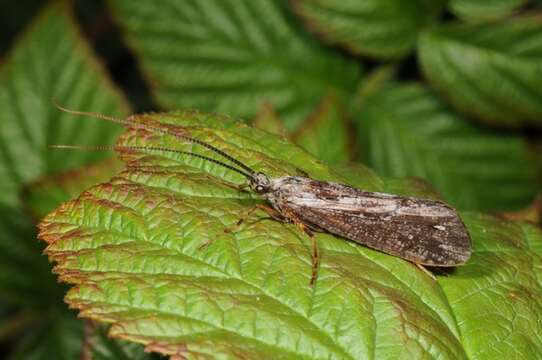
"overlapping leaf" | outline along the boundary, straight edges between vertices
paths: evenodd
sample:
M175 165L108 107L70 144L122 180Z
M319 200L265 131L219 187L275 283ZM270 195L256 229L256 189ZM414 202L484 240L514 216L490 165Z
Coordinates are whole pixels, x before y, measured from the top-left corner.
M310 241L293 226L268 219L265 214L255 213L239 228L231 228L241 216L260 200L252 193L240 192L234 185L245 181L241 175L209 162L169 152L123 150L120 154L127 163L126 169L108 183L95 186L59 208L41 223L41 238L48 242L47 253L57 264L55 268L61 279L73 285L66 298L70 305L79 309L82 316L111 324L111 335L145 344L148 350L187 358L210 357L342 359L376 358L381 359L413 358L467 359L503 354L525 357L541 351L542 322L540 316L542 235L538 229L472 213L462 213L473 240L474 251L471 261L435 282L409 263L326 234L316 235L321 254L321 265L316 285L310 288ZM361 166L345 178L286 141L224 117L190 112L135 116L135 121L170 129L211 143L257 170L273 176L292 174L298 167L318 179L343 181L359 179L354 185L371 190L384 190L385 184ZM165 146L221 158L206 149L182 142L174 137L142 129L140 124L120 138L120 145Z
M443 194L446 199L460 208L469 209L503 210L518 209L529 206L538 190L537 163L535 156L530 152L525 140L518 135L496 133L476 126L452 111L428 90L418 84L388 86L367 98L360 111L356 114L359 142L362 146L362 153L366 162L379 173L386 176L418 176L428 180Z
M46 176L35 182L30 184L25 190L23 194L25 205L35 218L40 219L52 211L61 203L69 199L75 198L83 191L94 184L106 181L116 174L122 168L122 164L117 158L110 158L97 163L72 170L52 176Z
M293 141L321 160L325 161L329 164L334 164L351 160L351 154L349 146L352 139L349 137L350 133L346 116L346 111L340 101L334 97L326 97L318 107L304 123L303 127L292 135Z
M18 193L21 185L37 179L44 174L57 172L104 158L108 154L83 152L71 153L47 150L47 145L61 143L88 144L113 141L120 131L109 123L92 124L75 121L55 108L52 102L55 98L63 104L69 107L115 115L123 108L123 103L116 91L90 53L65 11L55 6L44 11L11 54L8 61L0 69L0 143L0 191L2 195L0 203L10 205L18 205Z
M19 247L28 246L36 252L35 258L28 254L22 255L20 260L44 265L36 248L33 225L18 208L20 191L23 185L43 175L85 163L105 155L101 154L57 152L47 150L47 145L53 143L97 143L101 141L113 141L120 130L106 123L92 124L75 121L56 109L50 101L55 96L64 103L79 108L114 113L122 107L122 102L100 68L89 57L89 51L79 37L66 11L54 5L43 12L30 30L13 51L9 59L0 70L0 106L3 110L0 114L0 182L3 230L0 234L0 242L4 248L15 250ZM2 263L6 281L27 277L24 292L29 300L34 301L39 297L28 297L36 277L28 264L17 262L18 257L11 255L9 251L1 251L7 257ZM3 295L10 292L3 287L6 282L0 281ZM46 271L38 271L39 274L45 275ZM8 271L7 264L13 267ZM51 284L46 281L39 284Z
M20 39L0 68L0 191L2 195L0 202L0 298L10 306L10 317L28 313L33 318L27 322L32 331L27 331L12 356L16 358L57 358L78 356L81 340L80 325L66 309L62 301L65 288L59 285L50 272L50 266L40 252L44 249L36 239L35 224L23 210L19 197L22 187L46 174L60 171L85 164L104 156L104 154L53 152L46 148L49 143L70 143L83 144L113 141L120 130L108 124L85 124L69 119L52 105L52 97L71 107L114 114L125 108L124 103L95 60L74 26L71 16L64 7L57 3L44 10Z
M297 31L293 23L283 10L283 1L265 0L187 0L183 1L163 0L158 7L154 2L110 1L111 7L122 25L127 39L139 56L142 68L149 80L158 103L168 109L191 108L222 112L247 118L254 116L262 103L269 102L278 110L290 130L296 127L300 122L330 89L344 96L349 94L359 79L359 70L357 64L327 50Z
M528 2L527 0L489 0L481 1L459 0L449 0L449 6L453 13L460 17L467 19L487 19L503 17L510 14L518 8Z
M417 0L413 1L389 0L372 0L368 1L350 0L334 0L330 1L314 0L291 0L299 15L305 19L307 26L331 43L342 45L354 53L385 59L401 57L407 54L415 45L418 31L432 22L442 7L443 1L437 1Z
M271 104L267 103L263 104L260 110L256 115L251 122L251 125L255 127L269 132L277 135L286 136L287 132L282 121L276 112L273 108Z
M538 16L527 17L477 24L464 24L458 23L433 29L424 33L420 38L419 55L423 71L433 86L458 109L465 113L473 115L482 121L508 127L517 127L528 124L542 127L542 89L539 85L542 81L542 24Z

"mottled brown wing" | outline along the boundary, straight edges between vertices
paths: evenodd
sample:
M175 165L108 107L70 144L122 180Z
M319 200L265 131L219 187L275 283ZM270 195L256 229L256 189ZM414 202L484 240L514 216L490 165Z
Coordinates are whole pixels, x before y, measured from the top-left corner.
M319 189L305 189L296 196L290 196L285 205L302 221L313 228L341 236L356 242L392 255L403 258L418 264L433 266L453 266L465 263L471 255L471 243L469 235L462 221L454 209L439 201L368 192L353 188L346 185L314 181L310 185Z

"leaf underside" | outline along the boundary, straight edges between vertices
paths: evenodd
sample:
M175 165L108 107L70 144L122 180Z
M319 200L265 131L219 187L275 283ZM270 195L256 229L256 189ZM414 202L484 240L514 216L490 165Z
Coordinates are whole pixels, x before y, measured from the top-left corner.
M109 182L92 187L75 200L61 206L40 224L40 237L48 243L47 254L56 264L55 271L61 280L73 285L65 300L84 317L111 324L110 335L146 344L149 351L192 358L214 357L259 359L266 358L298 359L425 358L457 359L511 356L527 358L541 352L542 305L534 299L541 298L542 234L533 227L506 222L496 218L473 213L462 214L473 240L473 254L469 263L434 281L408 262L366 248L327 234L315 235L322 255L316 287L310 288L310 241L293 226L268 219L265 214L256 212L241 227L225 232L260 199L253 194L241 192L231 184L241 184L244 179L239 175L213 164L171 153L123 151L120 155L127 167ZM362 166L345 178L328 168L302 150L282 139L225 117L191 112L136 116L136 121L172 129L211 143L254 168L274 177L291 174L301 167L316 179L342 181L369 190L385 190L387 185ZM131 127L119 140L120 145L165 146L217 157L205 149L179 141L174 137ZM408 187L395 183L392 187L408 193Z

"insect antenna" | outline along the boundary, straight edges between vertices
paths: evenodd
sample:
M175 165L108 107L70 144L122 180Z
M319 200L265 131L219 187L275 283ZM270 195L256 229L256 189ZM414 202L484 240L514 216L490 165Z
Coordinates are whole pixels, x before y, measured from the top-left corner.
M196 139L189 136L174 132L170 130L147 124L138 123L128 118L124 119L105 115L97 113L74 110L64 107L57 102L56 99L52 99L53 103L59 110L73 115L82 116L88 116L96 118L100 120L104 120L128 126L145 129L156 132L169 135L204 147L216 153L240 167L249 173L254 175L255 171L240 161L221 150L201 140Z
M85 151L106 151L110 150L121 151L125 150L132 151L152 151L167 152L190 156L208 161L236 172L244 176L249 179L253 178L253 175L223 162L203 155L191 152L167 148L150 146L132 146L110 145L49 145L48 148L65 149L73 149Z

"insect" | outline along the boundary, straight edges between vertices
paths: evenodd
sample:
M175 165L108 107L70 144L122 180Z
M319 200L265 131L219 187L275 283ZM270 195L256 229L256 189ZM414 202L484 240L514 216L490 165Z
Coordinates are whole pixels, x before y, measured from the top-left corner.
M327 232L380 251L410 261L432 276L423 266L451 267L463 264L469 259L471 252L471 242L469 234L459 215L452 207L441 201L394 195L384 193L364 191L345 184L315 180L306 175L271 178L264 173L256 171L218 148L188 135L156 126L136 122L129 118L123 119L110 117L99 114L70 110L57 105L60 110L73 114L91 116L136 128L141 128L170 135L206 148L220 156L229 163L196 153L161 147L139 146L103 146L87 147L68 145L55 145L56 148L71 148L93 150L116 150L168 152L200 158L239 173L247 179L247 183L240 187L247 187L267 201L268 205L258 204L239 220L238 226L257 209L263 210L273 219L294 224L311 238L311 246L312 270L310 284L315 284L319 263L319 252L313 232Z

